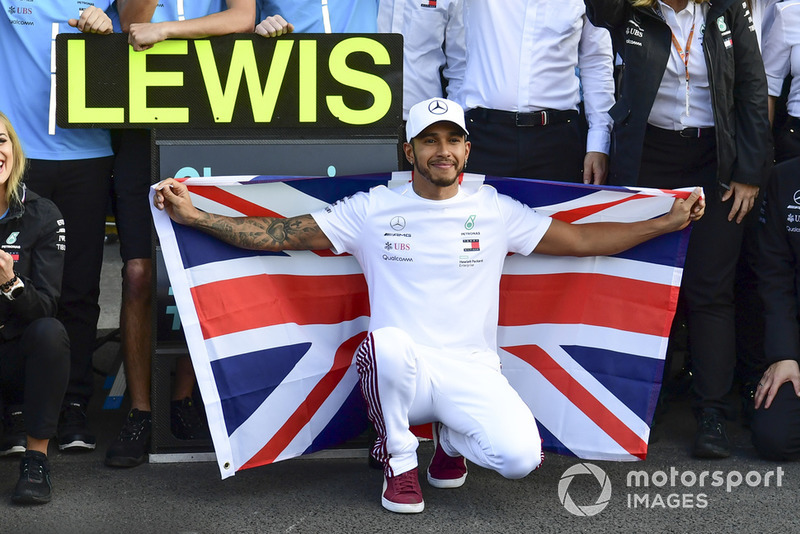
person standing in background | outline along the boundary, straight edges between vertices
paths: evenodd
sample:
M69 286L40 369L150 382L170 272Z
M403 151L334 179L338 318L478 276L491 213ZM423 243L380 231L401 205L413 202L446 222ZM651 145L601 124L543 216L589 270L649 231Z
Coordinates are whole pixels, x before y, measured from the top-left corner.
M681 303L686 311L693 376L693 409L698 423L692 454L702 458L722 458L731 455L725 420L729 407L725 397L732 386L736 357L735 337L734 278L742 239L743 219L753 206L761 181L768 149L769 131L766 100L766 80L750 11L741 0L714 1L713 5L706 0L585 0L589 17L595 24L609 28L624 65L619 99L610 112L615 121L610 178L612 184L676 189L691 186L703 186L707 201L706 216L694 226L689 242L681 289Z
M584 4L579 0L513 0L502 2L487 0L464 0L465 39L467 55L464 83L455 100L464 107L471 140L475 146L469 164L470 171L484 174L600 184L606 181L611 128L611 120L607 113L614 103L613 61L611 41L607 31L592 25L586 17ZM584 140L579 110L582 99L589 133Z
M147 459L151 433L151 335L152 255L151 226L142 222L150 220L148 192L151 181L150 130L129 129L117 132L118 140L114 169L114 186L116 222L120 238L120 252L124 263L120 326L127 385L131 400L131 409L119 434L106 451L105 464L114 467L131 467L139 465ZM117 0L114 6L119 22L117 28L128 32L130 45L138 51L147 49L166 38L194 38L232 33L247 33L253 31L255 20L255 0L209 0L186 2L175 0ZM189 357L178 359L170 409L171 431L179 439L196 439L208 436L208 430L191 398L195 379Z
M86 408L93 391L92 356L96 341L96 331L99 314L99 286L105 230L105 218L113 159L109 131L100 129L62 129L55 124L55 80L53 50L57 33L76 32L107 34L112 33L112 22L104 12L111 5L111 0L94 0L93 5L77 0L42 0L29 8L11 0L0 0L4 15L0 17L0 40L5 55L16 59L5 63L6 72L0 85L0 107L17 129L29 162L26 183L30 189L54 202L63 216L70 235L70 245L66 251L62 287L57 316L68 332L71 346L70 377L58 425L58 445L61 450L93 450L97 440L88 428Z

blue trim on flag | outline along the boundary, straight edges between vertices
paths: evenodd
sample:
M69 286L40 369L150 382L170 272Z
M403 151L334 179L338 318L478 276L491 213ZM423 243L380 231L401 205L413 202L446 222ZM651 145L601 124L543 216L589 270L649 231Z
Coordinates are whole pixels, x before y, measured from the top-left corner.
M309 350L311 343L307 342L262 350L213 361L210 364L221 402L227 431L229 436L251 416L280 384Z
M359 192L366 191L375 186L384 185L390 180L391 175L387 173L370 175L342 178L327 178L304 180L287 182L288 185L308 195L324 201L330 204Z
M639 417L649 425L651 422L655 407L653 400L657 399L661 384L664 367L664 360L645 357L592 347L578 346L561 346L570 356Z
M348 440L358 436L367 429L368 425L367 413L360 386L356 383L344 403L326 426L314 439L310 446L302 454L307 454L313 452L337 446Z
M544 450L567 456L578 457L569 449L548 430L542 423L543 422L537 420L537 424L539 429L540 435L543 440L542 446Z
M685 258L690 232L690 227L680 232L674 232L660 236L645 242L629 250L614 256L620 258L672 267L684 264Z
M537 206L558 204L581 198L595 193L599 189L607 189L590 186L576 187L578 184L516 178L509 178L490 176L486 175L484 183L493 186L499 193L507 195L535 208Z
M171 221L184 268L191 268L208 263L258 256L289 256L285 253L281 252L256 251L248 250L230 245L198 230Z

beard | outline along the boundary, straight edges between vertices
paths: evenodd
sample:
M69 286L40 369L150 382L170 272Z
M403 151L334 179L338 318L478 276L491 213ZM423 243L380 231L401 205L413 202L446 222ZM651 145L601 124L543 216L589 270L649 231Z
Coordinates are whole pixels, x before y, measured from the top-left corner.
M415 150L412 144L412 150L414 157L414 171L418 173L431 183L439 187L447 187L453 185L461 174L464 168L463 164L459 167L453 167L454 172L452 176L447 175L443 175L439 173L435 175L429 167L421 167ZM439 161L446 161L458 165L455 160L446 159L444 160L429 160L427 164L435 163Z

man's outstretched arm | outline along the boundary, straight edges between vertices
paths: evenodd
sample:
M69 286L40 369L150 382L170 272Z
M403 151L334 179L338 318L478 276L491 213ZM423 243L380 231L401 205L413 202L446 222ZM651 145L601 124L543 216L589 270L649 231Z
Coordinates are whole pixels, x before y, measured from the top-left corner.
M701 218L704 212L705 204L700 188L696 188L687 199L676 199L668 213L655 219L630 223L606 222L582 224L570 224L554 220L534 251L541 254L567 256L596 256L617 254L652 238L685 228L688 224Z
M284 250L322 250L332 248L332 244L309 214L288 218L258 217L229 217L200 211L192 205L188 189L185 185L173 179L167 179L157 185L153 203L159 210L165 210L174 221L200 230L220 240L238 247L253 250L279 251Z

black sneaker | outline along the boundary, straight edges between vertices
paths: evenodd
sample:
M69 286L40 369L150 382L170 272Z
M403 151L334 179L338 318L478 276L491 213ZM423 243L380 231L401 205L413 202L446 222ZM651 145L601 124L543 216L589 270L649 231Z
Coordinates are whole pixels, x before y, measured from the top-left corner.
M210 434L206 422L203 418L190 397L179 400L170 402L170 423L172 433L176 438L184 440L210 439Z
M94 450L96 446L96 437L88 431L86 411L84 405L78 402L70 402L62 408L57 431L59 450L66 451L83 451Z
M151 434L151 412L132 409L127 416L125 423L117 438L108 448L105 459L105 464L112 467L135 467L147 461Z
M26 450L27 438L25 427L24 416L21 407L11 407L5 410L3 418L3 431L2 440L0 440L0 456L22 455Z
M698 426L695 438L694 448L692 454L694 457L711 459L720 458L725 458L731 455L730 444L726 432L726 425L724 416L721 412L711 409L704 409L700 414L698 418Z
M52 491L48 461L46 455L38 451L28 450L24 454L21 460L20 467L20 476L12 496L12 502L18 504L43 504L51 501Z

